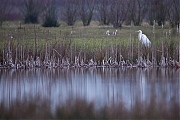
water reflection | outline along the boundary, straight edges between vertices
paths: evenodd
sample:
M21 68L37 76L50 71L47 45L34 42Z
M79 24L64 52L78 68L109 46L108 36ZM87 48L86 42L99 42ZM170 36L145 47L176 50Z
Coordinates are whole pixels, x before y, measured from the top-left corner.
M84 99L89 102L94 102L97 108L101 107L105 105L111 105L123 102L128 109L135 105L137 100L143 102L146 104L150 104L151 101L169 103L172 99L180 104L180 70L170 69L161 68L161 69L156 68L150 69L128 69L106 68L92 68L84 69L40 69L20 70L6 69L0 70L0 103L4 103L7 107L11 107L11 104L16 100L23 101L24 98L27 98L30 102L32 98L34 98L38 96L43 99L48 99L50 102L53 110L58 104L64 104L67 100L72 99Z

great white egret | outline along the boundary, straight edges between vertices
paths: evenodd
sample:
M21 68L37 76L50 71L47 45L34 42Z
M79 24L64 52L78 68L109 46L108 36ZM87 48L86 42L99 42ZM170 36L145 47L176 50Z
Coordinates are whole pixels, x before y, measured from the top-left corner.
M137 31L139 34L138 33L138 38L141 43L147 47L150 47L151 43L147 36L144 34L143 35L141 30Z

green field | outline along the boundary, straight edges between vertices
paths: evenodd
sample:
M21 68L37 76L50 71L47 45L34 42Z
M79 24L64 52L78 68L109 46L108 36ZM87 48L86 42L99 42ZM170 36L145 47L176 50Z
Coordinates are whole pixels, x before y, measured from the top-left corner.
M5 58L5 55L9 48L12 52L13 59L17 58L22 60L27 58L29 56L33 56L35 60L37 55L44 59L46 55L51 56L63 58L69 58L72 62L75 56L78 56L85 61L87 61L92 58L96 61L101 61L110 57L112 57L117 60L119 60L121 55L126 59L135 62L138 56L142 56L146 58L148 53L150 59L154 57L158 60L160 60L162 56L169 59L170 57L176 60L179 60L179 32L175 29L170 28L168 24L163 27L159 26L149 26L148 24L144 24L141 26L133 26L123 25L122 29L117 29L118 31L117 35L112 35L112 32L116 30L111 26L100 26L98 22L92 20L90 26L84 27L81 22L77 22L74 26L67 26L64 22L60 22L60 27L45 28L40 25L42 24L19 24L19 22L4 22L2 28L0 28L0 42L1 40L0 49L0 60L2 63ZM146 48L143 45L139 44L138 37L138 33L134 31L140 30L141 29L148 37L152 43L150 50ZM107 30L110 30L110 37L105 34ZM12 35L13 39L10 39Z

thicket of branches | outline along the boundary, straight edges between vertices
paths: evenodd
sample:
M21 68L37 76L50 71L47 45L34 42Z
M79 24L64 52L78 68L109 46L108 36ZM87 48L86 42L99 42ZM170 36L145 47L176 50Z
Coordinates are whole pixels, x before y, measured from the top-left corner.
M110 16L109 18L110 11L110 7L108 5L110 1L108 0L99 0L99 2L96 7L97 13L98 11L97 18L98 19L100 24L105 25L109 25L110 21Z
M59 26L58 19L58 10L56 5L56 1L54 0L50 0L52 1L49 1L45 4L43 16L43 27L58 27Z
M70 2L67 0L63 0L64 4L63 3L61 14L62 14L61 17L62 15L62 20L65 21L68 26L73 26L75 23L77 19L78 13L78 5L77 0L71 0L71 2Z
M42 10L41 9L40 5L40 1L36 0L24 0L23 5L21 9L22 15L23 15L23 19L24 23L38 23L39 16Z
M11 10L12 8L12 4L10 0L0 0L0 27L2 27L2 23L6 20L7 20L7 16Z
M46 21L53 21L62 20L66 22L68 26L73 26L77 20L81 20L84 26L90 25L91 20L98 20L101 25L107 25L111 24L115 27L121 27L124 22L129 23L133 22L137 26L141 25L144 20L148 22L151 26L154 20L160 25L161 25L168 21L172 27L179 26L180 16L180 0L63 0L59 1L57 0L49 0L45 1L39 0L19 0L17 4L15 9L20 9L24 19L24 23L36 23L40 20L44 20L45 17ZM0 0L0 26L4 20L5 21L12 4L12 3L8 1L14 1L12 0ZM57 6L51 6L54 10L47 8L47 2L50 3L50 1L54 1ZM50 11L55 13L50 14L53 16L48 16ZM44 7L46 9L40 9ZM52 17L55 20L51 20ZM42 15L47 15L46 17ZM57 10L60 9L60 11Z

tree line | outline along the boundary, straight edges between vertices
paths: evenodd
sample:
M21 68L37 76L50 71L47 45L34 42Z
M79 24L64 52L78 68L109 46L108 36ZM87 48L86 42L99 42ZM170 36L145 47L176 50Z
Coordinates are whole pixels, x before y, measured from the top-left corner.
M47 27L55 27L59 26L58 20L64 20L68 26L73 26L77 20L81 20L84 26L88 26L92 20L98 20L101 25L107 25L112 24L116 28L122 27L122 24L131 24L131 22L136 26L140 26L144 20L145 21L152 25L154 24L154 20L159 26L164 25L166 21L170 23L171 27L179 27L180 17L180 0L0 0L0 25L1 27L3 22L10 19L13 15L19 16L19 19L22 19L26 23L37 23L42 22L42 26Z

